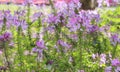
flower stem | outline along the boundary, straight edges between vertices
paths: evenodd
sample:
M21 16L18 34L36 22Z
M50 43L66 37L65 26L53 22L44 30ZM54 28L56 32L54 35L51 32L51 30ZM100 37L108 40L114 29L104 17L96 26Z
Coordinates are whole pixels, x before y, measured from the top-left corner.
M117 43L113 50L112 54L112 58L114 58L115 57L118 44L119 43Z
M11 69L11 67L9 61L7 48L7 42L4 41L3 44L4 49L4 53L7 65L10 70L10 72L12 72Z
M22 65L21 52L21 40L20 36L21 30L21 26L18 27L18 29L17 40L18 44L17 42L18 50L18 51L19 57L18 55L20 62L20 69L22 72Z
M80 63L80 70L82 70L82 40L81 35L82 37L82 32L80 30L79 35L79 40L78 45L77 45L79 50L80 52L79 51L80 55L80 59L79 57ZM79 49L79 48L80 48L81 49Z
M53 2L50 0L49 1L49 2L51 6L51 7L53 10L56 15L56 12Z

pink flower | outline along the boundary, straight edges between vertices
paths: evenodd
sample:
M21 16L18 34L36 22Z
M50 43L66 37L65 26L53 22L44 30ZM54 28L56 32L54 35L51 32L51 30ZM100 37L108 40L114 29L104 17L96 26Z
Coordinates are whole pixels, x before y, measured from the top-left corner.
M9 45L9 46L13 47L14 46L14 42L10 42Z
M108 6L115 6L118 2L118 0L106 0L107 7Z
M94 54L92 54L92 58L95 59L96 57L96 55Z
M0 55L3 53L0 49Z
M83 70L78 70L78 72L86 72Z

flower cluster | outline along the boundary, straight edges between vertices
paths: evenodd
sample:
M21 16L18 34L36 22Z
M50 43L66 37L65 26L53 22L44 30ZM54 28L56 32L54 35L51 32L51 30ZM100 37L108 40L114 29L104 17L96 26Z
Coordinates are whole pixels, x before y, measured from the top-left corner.
M0 16L1 14L0 19L0 28L1 26L0 31L2 28L3 27L4 27L8 30L12 28L13 27L19 28L17 27L21 26L23 30L26 30L27 28L27 24L25 20L26 19L20 16L25 16L26 14L24 13L27 13L23 10L19 11L15 11L13 16L13 14L12 14L10 10L5 10L7 11L2 11L4 12L0 11L1 12Z
M12 38L12 34L10 32L6 32L0 36L0 41L10 41Z
M97 0L98 4L98 7L100 7L104 5L107 5L108 7L112 6L116 6L119 0Z
M91 72L101 70L101 72L105 71L106 72L112 72L112 70L118 72L120 71L120 66L119 53L118 55L119 49L119 45L120 41L119 34L112 33L109 29L110 27L109 25L101 24L102 19L101 16L97 10L83 10L80 8L82 4L77 0L69 0L61 1L61 3L56 3L52 5L55 10L51 10L51 12L47 14L44 13L46 12L37 11L33 12L29 12L32 11L31 5L33 4L32 0L25 0L25 5L27 5L24 10L19 10L12 12L9 10L0 10L0 48L4 46L4 52L2 52L2 49L0 49L0 57L4 53L5 56L5 61L4 62L9 64L9 59L11 64L9 70L12 68L16 69L12 71L19 71L23 70L24 71L35 70L35 72L40 72L38 71L44 72L48 71L61 72L78 72ZM98 0L98 1L100 8L103 2L102 0ZM113 1L111 0L106 0L105 2L107 5L107 1ZM15 48L8 48L12 46L14 45L14 47ZM15 41L15 46L13 42L11 41ZM33 60L36 58L37 56L37 60ZM39 63L39 60L43 60L41 61ZM0 62L1 65L3 63L2 62ZM24 69L24 66L28 66L26 67ZM28 7L27 9L26 11L26 7ZM108 6L111 5L110 3ZM16 66L15 68L13 67Z
M120 39L118 34L115 34L111 36L111 41L114 46L116 46L119 42L120 44Z
M116 59L111 60L111 66L105 68L105 72L112 72L113 70L112 71L113 67L115 72L119 72L120 70L120 60L116 58Z
M43 40L40 40L36 42L36 48L35 46L32 50L33 52L37 52L39 57L42 57L43 55L43 50L47 48L46 47L45 44Z

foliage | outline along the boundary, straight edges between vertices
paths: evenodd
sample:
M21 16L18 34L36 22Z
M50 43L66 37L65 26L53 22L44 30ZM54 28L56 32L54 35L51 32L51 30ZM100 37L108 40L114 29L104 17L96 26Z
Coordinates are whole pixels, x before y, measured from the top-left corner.
M119 28L119 23L120 7L117 8L113 11L108 11L104 14L105 13L101 14L95 10L79 10L82 4L78 2L73 0L67 4L65 3L53 5L53 4L54 3L50 2L52 10L51 11L53 12L46 14L47 13L41 11L31 14L32 8L31 10L32 2L26 1L24 9L20 9L16 10L13 14L10 10L1 10L0 13L0 71L11 72L109 72L120 71L120 60L119 56L120 46L120 40L119 33L116 33L120 30L115 28Z

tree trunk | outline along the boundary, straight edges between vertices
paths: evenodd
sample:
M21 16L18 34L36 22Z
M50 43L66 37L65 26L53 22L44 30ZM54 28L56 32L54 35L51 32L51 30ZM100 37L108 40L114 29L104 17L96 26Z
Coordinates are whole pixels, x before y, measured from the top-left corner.
M97 6L97 0L80 0L80 1L82 4L81 9L88 10L92 10L96 8Z

